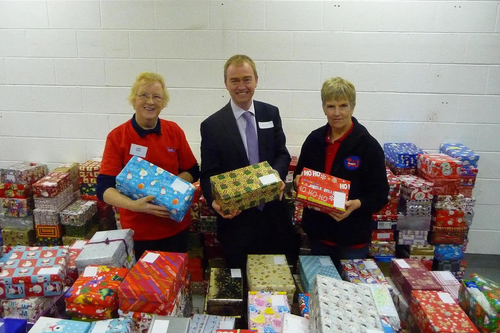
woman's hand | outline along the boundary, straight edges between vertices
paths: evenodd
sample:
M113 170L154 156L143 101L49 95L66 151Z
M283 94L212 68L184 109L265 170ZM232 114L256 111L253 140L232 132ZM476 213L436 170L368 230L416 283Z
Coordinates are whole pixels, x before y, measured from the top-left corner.
M144 197L133 201L133 202L130 206L129 210L137 212L147 213L164 218L170 218L170 214L165 207L154 204L149 202L154 201L154 196L150 195L151 196Z
M240 210L236 209L235 209L229 214L225 215L222 211L221 207L215 200L212 202L212 206L215 211L224 218L227 219L231 219L240 214L241 212Z
M359 199L351 200L350 200L345 203L346 208L345 212L333 212L329 214L332 218L339 222L346 218L355 210L361 207L361 202Z
M296 175L296 176L294 180L294 186L295 190L297 190L300 182L301 175L300 174Z

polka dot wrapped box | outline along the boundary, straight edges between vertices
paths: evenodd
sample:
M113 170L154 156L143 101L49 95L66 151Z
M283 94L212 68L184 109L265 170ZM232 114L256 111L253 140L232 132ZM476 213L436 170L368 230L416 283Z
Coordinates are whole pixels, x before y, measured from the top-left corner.
M420 332L425 333L441 332L444 333L450 332L463 333L479 333L479 332L466 314L447 292L431 291L423 291L420 290L412 292L410 307L410 311L416 320Z
M224 214L229 214L235 209L244 210L278 199L280 194L281 180L279 174L270 166L268 162L263 162L256 164L213 176L210 179L212 192L215 199L220 205Z
M154 196L154 204L166 207L170 214L170 218L178 222L182 220L189 209L196 189L194 185L159 167L137 156L133 156L127 164L116 178L116 189L125 195L133 199L137 199L151 195Z

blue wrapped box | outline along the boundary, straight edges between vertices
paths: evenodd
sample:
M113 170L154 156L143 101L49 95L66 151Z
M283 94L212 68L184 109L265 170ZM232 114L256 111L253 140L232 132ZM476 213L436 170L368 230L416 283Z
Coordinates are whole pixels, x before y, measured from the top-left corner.
M90 328L89 333L132 333L133 329L133 322L132 318L119 318L115 319L112 319L96 321L91 324Z
M27 331L27 321L24 319L2 318L0 318L0 333L26 333Z
M116 178L116 189L125 195L133 199L137 199L151 195L154 196L154 204L166 207L170 215L171 219L180 222L190 207L196 189L194 185L155 165L137 156L133 156L127 164Z
M470 166L476 167L479 159L479 155L464 145L460 143L443 143L440 147L440 153L443 153L461 161L462 161L462 168L466 168Z
M316 275L321 275L337 279L342 281L342 279L332 261L329 256L299 256L299 263L300 279L305 292L308 293L312 292L312 286L314 279Z
M55 333L53 332L62 333L88 333L90 328L91 324L87 322L68 320L61 319L55 318L44 317L40 317L30 330L29 333Z
M403 168L411 168L417 166L417 158L419 154L423 154L425 152L423 150L412 143L384 143L384 151L386 158L394 167Z
M459 259L463 259L464 255L464 252L463 245L445 244L437 244L439 245L435 245L434 255L437 260L446 260Z

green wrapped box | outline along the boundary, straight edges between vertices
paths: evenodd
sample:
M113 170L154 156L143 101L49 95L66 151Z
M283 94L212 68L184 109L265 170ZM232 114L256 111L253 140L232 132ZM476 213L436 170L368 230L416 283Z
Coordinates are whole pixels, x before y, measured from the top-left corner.
M26 229L22 228L16 229L10 229L4 228L1 232L3 240L3 244L7 246L14 246L18 245L27 246L32 246L35 241L35 231L32 229Z
M79 237L84 238L90 231L92 226L92 222L91 220L87 220L84 225L79 225L81 226L75 225L64 225L65 233L66 236Z
M229 214L235 209L244 210L278 199L280 195L280 190L282 183L278 172L271 168L268 162L263 162L210 177L212 192L214 198L221 207L223 214Z

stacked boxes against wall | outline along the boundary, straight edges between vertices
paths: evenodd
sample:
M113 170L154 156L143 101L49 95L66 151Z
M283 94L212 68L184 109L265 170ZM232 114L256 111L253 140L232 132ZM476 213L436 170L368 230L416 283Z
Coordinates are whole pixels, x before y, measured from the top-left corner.
M33 184L46 175L48 171L46 164L23 162L0 169L0 225L2 228L2 235L3 243L9 250L11 246L20 245L32 245L35 241L35 234L33 222L33 211L34 207L33 192Z
M418 155L424 153L423 150L412 143L385 143L383 148L386 160L386 164L391 170L395 175L417 175L417 161Z
M423 154L419 156L418 173L424 178L434 183L433 192L434 196L432 214L432 230L430 238L429 238L433 245L444 245L445 248L450 247L454 249L449 252L455 252L456 248L464 244L466 239L467 229L466 223L464 217L464 197L459 192L461 180L461 170L462 162L447 155L439 153L437 154ZM434 270L450 270L456 277L461 278L465 270L465 261L461 259L448 259L440 256L435 259L433 266ZM438 251L442 251L443 246L439 246Z

